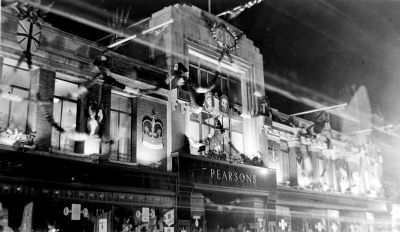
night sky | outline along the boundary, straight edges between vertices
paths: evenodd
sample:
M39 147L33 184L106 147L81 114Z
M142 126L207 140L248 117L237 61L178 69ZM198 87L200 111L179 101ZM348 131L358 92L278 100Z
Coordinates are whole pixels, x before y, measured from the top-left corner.
M297 96L305 97L326 105L332 105L345 102L350 103L355 91L362 85L366 87L371 105L372 113L382 116L389 123L398 124L400 111L399 95L400 79L398 75L400 68L400 1L352 0L325 1L321 0L268 0L256 5L229 22L240 29L259 47L264 59L265 82L295 94ZM55 9L105 25L114 11L131 8L130 19L132 23L147 17L166 6L178 3L191 4L207 10L207 0L187 1L159 0L144 1L110 0L56 0ZM46 21L56 27L92 40L99 39L108 33L88 28L50 13ZM288 114L310 109L312 108L267 90L272 107ZM212 13L216 14L247 2L246 0L212 0Z

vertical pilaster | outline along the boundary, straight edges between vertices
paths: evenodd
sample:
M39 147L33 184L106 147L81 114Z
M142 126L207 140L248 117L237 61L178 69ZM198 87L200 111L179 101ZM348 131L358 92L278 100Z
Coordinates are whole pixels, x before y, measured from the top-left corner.
M296 142L288 142L289 150L289 174L290 186L298 186L297 171L297 165L298 167L297 160L297 155L300 151L300 146L299 142L295 141Z
M110 137L110 127L111 119L110 121L111 109L111 94L112 86L107 84L103 84L101 90L101 97L103 113L103 120L101 128L102 137L106 140L112 139ZM101 146L101 154L106 155L102 158L107 160L110 153L110 143L102 143Z
M266 231L269 232L277 231L276 230L276 222L277 218L276 211L276 196L274 197L269 197L269 198L266 205L267 205L267 221L266 225L267 227Z

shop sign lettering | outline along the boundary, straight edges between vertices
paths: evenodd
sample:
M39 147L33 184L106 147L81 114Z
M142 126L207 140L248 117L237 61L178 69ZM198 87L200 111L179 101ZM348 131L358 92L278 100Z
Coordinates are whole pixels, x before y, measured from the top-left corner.
M243 173L234 171L228 171L210 168L210 178L212 179L223 180L231 182L239 182L243 183L256 184L257 180L256 175L254 174Z
M276 171L266 168L256 167L245 165L233 165L228 163L216 162L200 157L196 157L191 155L179 154L179 163L180 175L181 179L196 184L208 185L222 187L228 187L252 190L269 191L276 191Z

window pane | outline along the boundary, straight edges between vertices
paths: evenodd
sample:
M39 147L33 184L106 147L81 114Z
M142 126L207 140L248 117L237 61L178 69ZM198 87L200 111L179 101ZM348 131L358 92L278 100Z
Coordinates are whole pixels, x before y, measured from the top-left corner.
M232 145L234 148L232 152L234 152L234 150L236 150L241 153L243 153L243 134L231 131L231 141Z
M130 98L124 97L117 94L112 94L111 101L111 109L112 109L128 113L131 113L131 102Z
M117 160L118 146L118 140L117 142L118 134L118 123L119 117L117 112L113 111L111 111L110 118L110 135L112 139L115 142L112 144L111 151L112 155L111 158ZM115 158L114 156L115 154Z
M198 80L198 68L191 65L189 67L189 77L193 80Z
M214 73L209 72L208 74L207 85L210 86L214 80L214 75L215 77Z
M199 140L199 136L200 132L199 129L199 123L193 121L189 121L188 128L188 139L192 139L194 142L198 142ZM197 155L198 155L198 149L194 147L190 146L190 154Z
M11 107L10 116L11 114L10 121L10 125L9 127L13 129L17 128L20 132L21 131L25 132L26 130L27 119L28 109L28 102L24 101L25 102L11 102ZM15 88L13 88L12 93L14 95L19 96L24 98L28 98L30 93L26 90Z
M228 96L229 98L228 93L229 93L228 88L228 82L226 78L222 78L221 81L221 88L222 94L224 94Z
M238 120L233 120L232 118L230 122L231 124L231 130L234 131L239 132L243 132L243 122Z
M10 101L0 98L0 130L4 130L4 129L8 128L8 122L10 106ZM7 87L7 88L3 89L8 92L11 92L11 88Z
M229 89L230 87L230 100L231 98L233 102L241 105L242 104L241 89L241 83L238 81L234 80L230 80L229 85L230 83Z
M126 97L120 97L120 106L119 110L123 112L130 113L131 113L131 99Z
M213 126L211 125L214 125L214 121L213 117L209 114L204 112L201 112L201 115L203 124L209 125Z
M206 125L202 125L202 136L201 140L203 140L207 138L212 129L210 126Z
M75 131L76 127L77 107L76 103L67 101L63 101L61 124L62 127L66 130L68 130ZM65 150L73 152L74 150L74 146L75 142L73 140L67 139L66 135L65 134L61 134L60 138L61 150Z
M207 87L207 72L203 70L200 70L201 79L200 82L200 86L203 87Z
M225 129L229 129L230 125L229 127L229 118L227 117L223 117L222 120L219 120L222 122L224 130Z
M221 77L220 74L217 78L217 80L215 82L216 85L215 90L218 94L219 98L221 96L223 92L222 83Z
M121 161L125 161L129 162L130 161L131 147L131 118L128 114L120 113L119 130L119 157Z
M62 101L57 98L54 98L53 109L53 116L56 123L60 124L61 116ZM59 144L59 139L60 134L56 129L52 128L51 146L56 149L60 149Z
M65 81L58 79L56 79L55 82L55 94L56 96L67 97L70 92L74 92L77 91L78 87L78 85L70 82ZM76 100L76 98L72 98L70 99Z

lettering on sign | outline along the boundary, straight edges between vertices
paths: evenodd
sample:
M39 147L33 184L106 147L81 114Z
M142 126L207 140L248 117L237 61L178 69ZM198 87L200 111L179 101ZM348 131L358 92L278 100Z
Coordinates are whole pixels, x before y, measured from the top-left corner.
M212 179L223 180L231 182L236 182L236 183L240 182L243 183L256 184L257 180L256 175L254 174L242 173L234 171L228 171L216 169L212 169L211 167L210 172L210 178Z

